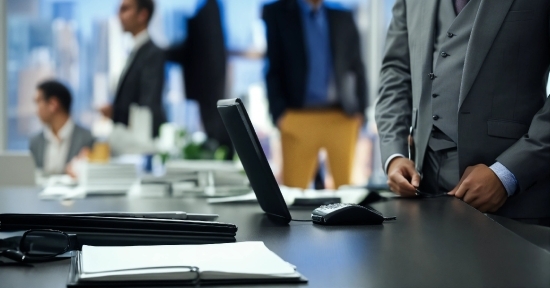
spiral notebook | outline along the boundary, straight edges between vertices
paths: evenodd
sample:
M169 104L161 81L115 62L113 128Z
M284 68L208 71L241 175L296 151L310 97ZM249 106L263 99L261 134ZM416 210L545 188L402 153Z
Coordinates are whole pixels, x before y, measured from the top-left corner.
M67 287L99 287L114 286L118 287L131 286L158 286L210 284L281 283L303 283L308 281L297 271L295 266L285 261L266 247L263 242L240 242L238 243L190 245L137 246L115 247L103 247L83 246L82 250L73 258Z

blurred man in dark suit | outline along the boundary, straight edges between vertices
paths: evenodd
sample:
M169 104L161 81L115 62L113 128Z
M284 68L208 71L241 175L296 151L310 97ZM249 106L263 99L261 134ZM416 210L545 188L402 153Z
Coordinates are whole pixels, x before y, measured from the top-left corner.
M101 111L105 116L112 118L115 123L121 123L127 125L129 121L130 105L135 104L149 108L152 114L153 124L153 137L158 136L160 124L166 122L166 118L162 103L162 96L164 81L164 70L165 58L164 51L154 44L150 38L147 28L154 12L154 2L151 0L123 0L120 7L119 16L124 31L132 34L135 40L134 47L129 57L119 80L113 105L102 108Z
M281 132L283 155L283 181L285 185L306 188L313 177L316 167L319 149L327 149L330 168L336 187L350 183L357 139L367 105L367 94L365 70L361 57L359 34L351 12L329 6L321 0L281 0L264 6L263 16L267 29L267 57L269 62L266 79L270 110L274 122Z
M186 95L188 99L196 100L200 107L201 119L208 138L217 140L219 144L227 147L230 151L226 158L232 158L233 153L232 144L217 110L217 101L224 98L226 83L226 72L227 56L219 4L217 0L202 0L197 12L187 23L187 38L183 43L171 47L167 53L168 60L178 63L184 68L184 80Z

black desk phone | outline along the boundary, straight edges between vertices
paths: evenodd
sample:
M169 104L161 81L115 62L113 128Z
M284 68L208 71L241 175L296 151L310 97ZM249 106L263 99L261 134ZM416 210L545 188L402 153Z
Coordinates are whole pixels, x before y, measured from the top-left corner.
M322 205L314 210L311 215L313 223L324 225L372 225L381 224L386 220L395 220L397 217L385 217L378 211L370 207L367 207L355 204L335 203L337 204Z

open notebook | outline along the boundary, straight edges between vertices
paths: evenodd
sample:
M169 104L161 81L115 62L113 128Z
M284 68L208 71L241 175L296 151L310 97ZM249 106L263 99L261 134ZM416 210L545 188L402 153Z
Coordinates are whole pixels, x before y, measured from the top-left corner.
M67 286L157 286L175 284L195 284L199 281L204 284L261 283L295 283L308 281L300 275L292 264L286 262L266 247L263 242L241 242L224 244L147 246L103 247L83 246L81 252L74 258Z

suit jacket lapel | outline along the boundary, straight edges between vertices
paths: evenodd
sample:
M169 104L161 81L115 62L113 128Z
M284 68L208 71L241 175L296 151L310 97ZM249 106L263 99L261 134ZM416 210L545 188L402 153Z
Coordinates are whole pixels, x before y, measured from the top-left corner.
M461 85L459 100L459 109L472 87L475 80L501 26L514 0L482 0L473 28L465 60L463 78Z
M129 73L135 65L138 60L140 55L150 43L153 40L149 40L143 45L134 53L132 53L128 59L129 63L127 69L123 70L117 86L116 94L114 95L118 96L119 93L121 88Z
M336 62L336 58L341 54L341 48L340 41L336 41L336 35L342 30L340 23L343 23L339 21L337 15L331 8L326 8L327 17L330 41L330 48L331 50L333 67Z
M303 83L301 85L305 92L308 61L306 52L306 48L303 24L298 4L295 0L287 0L286 13L284 19L279 19L282 27L281 31L283 31L286 36L284 39L285 43L284 45L291 45L291 49L292 53L297 53L301 56L297 58L302 62L294 63L298 69L303 69L303 77L299 80ZM305 97L305 93L302 93L302 97Z
M284 31L288 33L289 41L292 41L288 44L296 45L296 50L303 54L305 59L306 54L306 50L303 25L298 4L295 0L289 0L287 3L287 15L282 23L286 24Z

